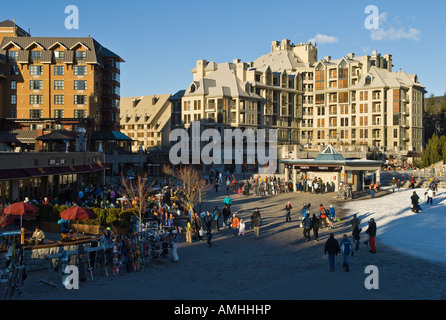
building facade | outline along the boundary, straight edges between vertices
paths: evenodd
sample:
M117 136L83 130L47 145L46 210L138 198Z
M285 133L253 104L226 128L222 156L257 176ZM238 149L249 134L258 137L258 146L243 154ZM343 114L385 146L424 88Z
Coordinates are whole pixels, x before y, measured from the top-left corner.
M125 62L120 57L104 47L93 38L31 37L28 33L18 32L10 34L4 31L9 29L1 26L9 24L3 21L0 25L0 35L4 37L0 44L0 66L2 64L0 117L2 121L3 130L28 130L46 132L57 130L66 130L73 131L80 127L87 129L88 134L95 130L119 130L120 72L120 63Z
M151 148L166 147L170 145L169 140L169 136L171 129L171 121L175 119L173 110L172 103L169 99L173 96L169 94L159 95L121 98L121 111L120 116L121 132L133 139L132 146L132 151L136 152L141 148L146 151Z
M377 149L383 152L422 152L423 131L422 124L425 87L419 83L417 75L392 70L392 55L382 55L374 51L370 54L357 57L352 53L335 61L328 56L318 61L318 48L310 43L292 44L287 38L281 42L273 41L270 53L262 56L253 62L242 62L236 59L231 63L218 63L198 60L196 66L192 71L193 80L182 98L182 120L187 129L193 121L199 121L207 127L225 128L278 129L278 144L284 144L306 146L315 145L333 145L340 147Z

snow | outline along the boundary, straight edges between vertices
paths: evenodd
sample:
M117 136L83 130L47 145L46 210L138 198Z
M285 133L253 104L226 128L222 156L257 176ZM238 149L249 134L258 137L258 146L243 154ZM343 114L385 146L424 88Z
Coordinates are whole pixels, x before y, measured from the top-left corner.
M401 191L367 200L346 202L344 208L350 210L351 214L347 219L352 218L355 213L361 221L362 235L361 239L364 239L369 220L374 217L377 227L377 237L376 235L377 246L379 246L379 242L411 255L435 262L446 263L446 250L444 244L444 239L446 239L446 189L439 189L433 199L433 205L427 204L425 195L426 189L401 189ZM423 210L418 213L411 212L411 203L410 198L414 191L416 192L422 201L420 205Z

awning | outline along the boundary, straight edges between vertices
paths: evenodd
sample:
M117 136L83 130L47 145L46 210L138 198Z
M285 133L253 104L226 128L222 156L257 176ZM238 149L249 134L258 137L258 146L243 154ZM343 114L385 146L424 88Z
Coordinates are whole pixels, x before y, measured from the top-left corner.
M110 167L108 165L100 163L96 164L91 164L88 166L91 170L93 172L104 170L110 169Z
M0 170L0 180L9 180L26 179L30 177L22 170L20 169L8 169L6 170Z
M23 169L23 171L31 177L37 177L55 175L60 175L64 173L57 167L48 167L46 168L37 168Z
M86 173L90 173L91 171L88 167L88 166L81 165L79 166L60 167L59 168L63 173L61 174L73 174Z

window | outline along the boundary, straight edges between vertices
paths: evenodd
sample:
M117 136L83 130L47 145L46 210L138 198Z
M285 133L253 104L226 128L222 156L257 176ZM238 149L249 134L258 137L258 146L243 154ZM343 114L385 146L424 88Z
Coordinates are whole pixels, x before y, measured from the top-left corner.
M64 118L64 110L62 109L58 109L60 110L54 110L54 118Z
M32 105L39 104L43 104L43 95L30 95L30 104L34 104Z
M359 113L368 113L368 104L360 104L360 108Z
M74 75L80 76L87 75L87 67L85 66L75 66L74 69Z
M201 100L194 100L194 110L201 110Z
M324 90L325 88L325 71L323 68L323 66L319 66L317 70L316 68L316 77L315 82L316 80L315 86L315 90Z
M31 110L30 111L30 119L38 119L43 118L43 110L37 109L33 109Z
M75 56L76 60L85 60L86 54L86 52L84 51L77 51L76 53L75 51Z
M394 137L395 139L398 138L398 129L394 129L393 135L393 139Z
M16 65L11 65L9 66L8 67L8 74L11 75L19 75L19 67Z
M85 80L75 80L74 83L74 89L77 90L86 90L87 88L87 81Z
M31 51L31 60L34 61L40 61L41 59L41 51Z
M16 61L18 58L18 51L9 51L8 54L8 59L11 61Z
M54 90L64 90L64 80L55 80L54 83Z
M64 75L64 66L55 66L54 69L54 75Z
M368 100L368 91L361 91L360 94L360 101L363 101Z
M341 103L348 103L348 92L339 92L338 95L338 102Z
M189 101L184 101L184 106L183 111L191 111L191 102Z
M74 98L74 104L80 105L87 104L87 96L85 95L75 95Z
M65 52L63 51L56 51L55 50L54 55L55 60L64 60L65 54Z
M87 118L87 111L85 110L74 110L74 118Z
M17 81L13 80L14 81L11 81L10 85L10 89L12 90L16 90L17 88Z
M14 93L14 95L11 95L11 105L16 105L17 103L17 97Z
M43 80L30 80L30 90L43 90Z
M55 95L54 98L54 104L57 105L63 105L64 103L64 95Z
M43 67L41 66L31 66L30 69L30 75L42 75L43 73Z

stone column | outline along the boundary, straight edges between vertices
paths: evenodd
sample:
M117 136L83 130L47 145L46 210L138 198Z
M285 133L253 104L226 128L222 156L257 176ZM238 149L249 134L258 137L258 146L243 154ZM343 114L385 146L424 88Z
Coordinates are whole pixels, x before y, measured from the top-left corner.
M289 181L289 169L287 165L285 165L284 173L285 175L284 181L287 182Z
M297 185L296 187L297 181L297 171L295 167L293 165L293 188L294 192L297 192Z

